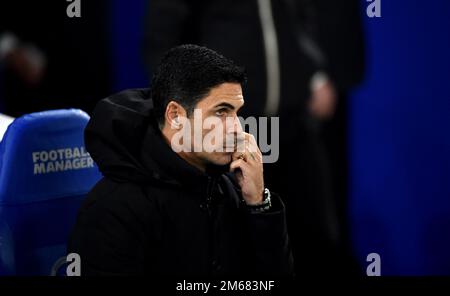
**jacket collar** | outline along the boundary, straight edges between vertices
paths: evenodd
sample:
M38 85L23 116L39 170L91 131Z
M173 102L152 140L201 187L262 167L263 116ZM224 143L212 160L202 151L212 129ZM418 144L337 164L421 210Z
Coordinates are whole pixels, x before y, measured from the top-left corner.
M216 166L212 165L207 168L205 173L190 164L182 158L167 144L158 128L150 124L143 142L141 154L142 154L142 160L147 169L153 172L154 178L163 181L181 186L186 189L199 193L206 193L206 189L211 180L227 172L229 166Z

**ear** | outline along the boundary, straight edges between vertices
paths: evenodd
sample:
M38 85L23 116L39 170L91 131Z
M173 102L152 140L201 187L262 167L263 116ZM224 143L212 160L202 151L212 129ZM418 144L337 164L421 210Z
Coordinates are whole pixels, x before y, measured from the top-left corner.
M166 124L174 129L180 129L182 126L180 119L180 117L184 117L186 116L186 112L184 108L178 103L174 101L170 101L166 108L165 115L165 120Z

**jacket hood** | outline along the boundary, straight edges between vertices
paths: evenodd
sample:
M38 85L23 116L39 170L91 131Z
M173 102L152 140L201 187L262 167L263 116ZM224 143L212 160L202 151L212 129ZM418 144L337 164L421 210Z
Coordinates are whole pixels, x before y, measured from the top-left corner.
M146 179L153 176L153 172L145 168L141 160L140 153L140 149L147 129L153 119L152 113L153 107L151 99L149 99L150 93L150 89L134 89L123 91L100 101L95 108L85 130L85 142L86 148L104 176L117 181L138 180Z

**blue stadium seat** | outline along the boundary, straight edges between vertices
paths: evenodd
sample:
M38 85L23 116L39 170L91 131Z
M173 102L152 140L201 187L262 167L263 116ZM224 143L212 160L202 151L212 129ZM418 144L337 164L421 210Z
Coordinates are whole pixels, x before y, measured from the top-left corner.
M29 114L16 119L8 128L0 145L0 275L50 275L53 265L62 257L66 255L66 243L71 229L75 222L77 210L86 194L101 177L97 167L85 150L83 133L89 117L84 111L73 109L66 110L53 110Z

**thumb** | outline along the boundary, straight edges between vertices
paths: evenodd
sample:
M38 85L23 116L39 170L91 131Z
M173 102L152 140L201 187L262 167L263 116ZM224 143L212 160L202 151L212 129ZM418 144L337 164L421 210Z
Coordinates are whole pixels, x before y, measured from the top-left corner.
M235 175L238 182L239 186L241 189L241 191L244 184L244 177L242 171L240 169L236 169L238 170L235 170Z

